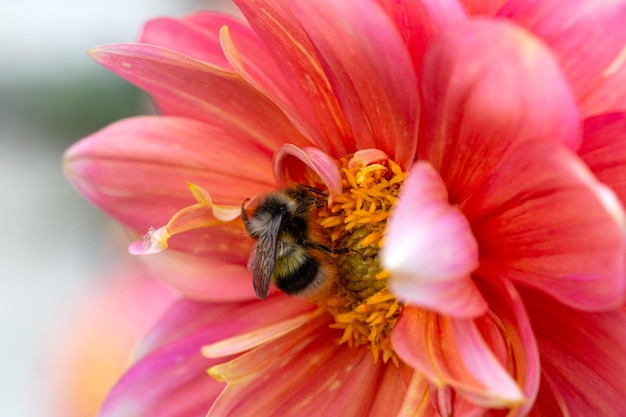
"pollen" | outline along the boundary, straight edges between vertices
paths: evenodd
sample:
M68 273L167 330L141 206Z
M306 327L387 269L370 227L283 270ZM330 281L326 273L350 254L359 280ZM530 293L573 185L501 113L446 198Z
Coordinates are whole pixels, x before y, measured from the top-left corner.
M343 193L335 198L331 206L322 208L318 213L317 221L323 230L327 232L333 249L340 249L347 252L335 259L338 275L330 297L315 301L334 315L335 321L331 326L344 332L338 341L352 347L367 346L371 351L375 363L381 360L386 363L390 360L398 366L398 360L391 345L391 333L403 306L387 288L388 275L380 266L379 251L382 246L385 229L393 208L397 201L401 186L407 174L394 161L387 159L369 164L360 163L354 158L343 158L338 162L343 182Z

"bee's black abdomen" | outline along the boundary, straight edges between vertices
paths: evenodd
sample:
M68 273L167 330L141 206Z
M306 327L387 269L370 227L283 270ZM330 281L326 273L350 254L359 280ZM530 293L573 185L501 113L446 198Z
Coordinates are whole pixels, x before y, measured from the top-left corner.
M315 280L320 268L319 262L307 253L304 261L299 266L296 270L290 271L289 275L274 276L275 285L284 293L292 295L300 293L309 287Z

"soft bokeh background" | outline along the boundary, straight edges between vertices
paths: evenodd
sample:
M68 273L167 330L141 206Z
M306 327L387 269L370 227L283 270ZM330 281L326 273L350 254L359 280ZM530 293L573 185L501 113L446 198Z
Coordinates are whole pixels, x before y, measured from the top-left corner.
M0 283L0 417L59 417L56 401L75 370L64 369L68 351L72 359L78 340L89 336L90 321L78 320L88 308L108 308L106 293L119 284L109 283L125 273L129 259L125 249L124 231L87 203L66 183L61 168L62 153L71 143L117 119L146 111L146 101L140 92L92 62L84 52L91 47L105 43L135 40L143 23L149 18L161 15L180 16L200 8L230 7L219 1L175 0L112 0L96 2L73 0L0 0L0 216L2 227L0 243ZM132 290L123 302L132 304ZM102 324L94 321L92 329L103 329ZM121 316L120 320L133 320L137 318Z

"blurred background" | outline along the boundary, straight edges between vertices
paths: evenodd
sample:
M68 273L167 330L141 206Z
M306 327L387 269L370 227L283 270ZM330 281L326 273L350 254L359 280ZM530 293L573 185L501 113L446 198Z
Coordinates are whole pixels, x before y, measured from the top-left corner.
M222 1L172 0L112 0L97 2L73 0L0 0L0 216L3 228L0 243L0 333L0 417L88 417L106 389L117 376L137 335L148 327L172 297L167 290L145 277L126 251L124 231L81 198L65 181L61 167L62 153L73 142L115 120L146 112L146 100L142 93L88 59L85 50L100 44L136 40L144 21L162 15L180 16L204 8L234 9Z

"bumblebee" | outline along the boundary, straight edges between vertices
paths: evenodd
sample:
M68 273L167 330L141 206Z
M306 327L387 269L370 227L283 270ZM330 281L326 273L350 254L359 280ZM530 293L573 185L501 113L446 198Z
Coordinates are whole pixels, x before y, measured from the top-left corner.
M272 280L277 288L287 294L306 297L316 293L326 286L335 274L331 255L343 252L339 250L332 250L321 243L315 226L312 222L311 215L315 209L323 206L325 194L320 190L302 185L297 185L269 193L263 197L249 218L244 208L249 199L245 200L242 205L242 219L247 231L256 241L250 256L248 267L253 274L253 286L258 297L263 300L268 294Z

